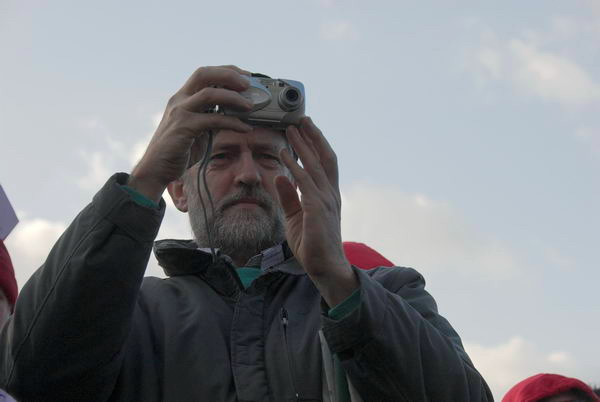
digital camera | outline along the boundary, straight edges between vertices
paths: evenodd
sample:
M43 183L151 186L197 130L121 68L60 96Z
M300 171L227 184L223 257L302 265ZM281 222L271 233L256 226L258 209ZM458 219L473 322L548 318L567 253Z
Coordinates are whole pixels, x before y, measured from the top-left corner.
M238 117L249 124L255 125L272 127L278 129L284 129L290 125L298 125L305 112L305 93L304 86L301 82L287 79L275 79L259 74L254 74L249 78L250 84L250 89L239 93L245 98L249 100L254 106L250 112L241 112L225 108L224 114Z

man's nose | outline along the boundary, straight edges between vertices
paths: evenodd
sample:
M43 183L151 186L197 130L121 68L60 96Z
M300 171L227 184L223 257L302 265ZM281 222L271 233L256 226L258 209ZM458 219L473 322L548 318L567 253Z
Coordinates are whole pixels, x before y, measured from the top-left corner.
M261 183L261 174L260 167L251 154L244 154L239 158L238 168L236 174L236 183L248 185L255 185Z

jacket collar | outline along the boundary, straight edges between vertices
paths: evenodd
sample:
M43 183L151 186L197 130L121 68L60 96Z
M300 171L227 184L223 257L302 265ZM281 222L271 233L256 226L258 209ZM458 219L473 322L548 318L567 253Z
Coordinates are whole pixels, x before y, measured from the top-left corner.
M164 270L166 275L170 277L175 276L199 274L205 271L212 265L214 265L211 253L205 249L199 249L193 240L184 240L167 239L154 242L154 252L159 264ZM256 256L252 257L249 261L253 266L260 267L262 272L269 271L278 271L294 275L301 275L305 273L293 255L286 241L280 244L265 250ZM217 251L217 256L224 260L229 264L233 266L229 257Z

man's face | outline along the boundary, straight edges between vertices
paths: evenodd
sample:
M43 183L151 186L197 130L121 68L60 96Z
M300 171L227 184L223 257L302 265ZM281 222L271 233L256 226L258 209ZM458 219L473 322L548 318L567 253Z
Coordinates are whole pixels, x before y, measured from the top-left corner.
M213 214L201 178L200 187L202 196L206 207L213 244L235 260L237 256L251 256L284 240L284 233L282 213L278 203L274 180L277 175L290 175L279 157L279 151L288 145L282 133L268 128L257 127L251 133L241 133L225 130L220 131L214 138L210 159L206 169L206 183L214 204ZM197 179L199 162L185 174L184 185L188 206L188 211L193 232L200 246L208 247L209 243L202 207L198 193ZM204 149L195 152L201 158L204 154Z
M0 329L8 319L10 315L11 309L11 307L3 291L0 288Z

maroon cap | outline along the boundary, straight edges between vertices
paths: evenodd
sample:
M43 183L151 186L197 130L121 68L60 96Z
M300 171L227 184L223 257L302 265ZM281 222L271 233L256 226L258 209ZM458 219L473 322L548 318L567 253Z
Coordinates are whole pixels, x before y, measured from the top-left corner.
M0 240L0 288L4 293L11 306L14 307L18 293L18 289L16 280L11 260L8 252L2 240Z
M380 266L392 267L394 264L379 253L365 244L356 242L343 242L343 246L346 257L351 264L359 268L367 270Z
M588 385L577 379L571 378L556 374L537 374L523 380L512 387L503 398L501 402L534 402L538 400L570 391L575 390L582 391L593 401L600 401L600 399Z

